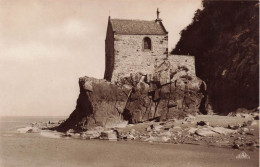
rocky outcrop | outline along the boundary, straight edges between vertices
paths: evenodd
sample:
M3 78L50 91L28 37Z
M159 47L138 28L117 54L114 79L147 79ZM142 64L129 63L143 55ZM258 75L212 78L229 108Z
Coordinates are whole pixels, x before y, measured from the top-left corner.
M154 74L144 75L139 74L133 75L128 78L124 78L124 83L131 84L133 87L131 95L127 103L125 110L123 114L124 118L128 120L133 123L141 122L157 118L161 120L165 120L173 118L183 118L189 114L199 113L199 107L201 103L201 99L204 97L201 89L204 83L198 78L183 67L178 67L177 69L173 69L169 62L165 61L157 68Z
M124 110L131 88L126 86L121 86L115 85L110 83L105 80L103 80L87 77L83 77L79 79L80 93L77 102L76 109L72 113L68 119L58 127L58 130L63 131L70 129L84 130L93 126L101 126L106 127L113 126L121 122L122 118L122 114Z
M166 60L155 68L155 72L151 74L142 74L140 73L132 74L128 77L121 78L118 83L111 83L105 80L101 80L88 77L79 78L80 94L77 101L76 108L67 120L58 127L58 130L65 131L69 129L75 129L82 130L90 128L94 126L110 127L114 127L120 124L124 120L129 121L129 123L136 123L155 119L162 120L166 120L174 118L179 119L191 114L199 113L199 108L201 108L201 103L203 96L203 89L206 87L204 82L198 78L184 66L172 66L168 60Z

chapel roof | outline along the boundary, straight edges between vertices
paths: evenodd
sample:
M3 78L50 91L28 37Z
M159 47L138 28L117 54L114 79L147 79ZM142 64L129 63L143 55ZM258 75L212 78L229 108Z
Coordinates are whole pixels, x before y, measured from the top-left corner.
M110 19L112 26L113 31L118 34L129 35L165 35L168 33L163 25L161 21L153 20L154 21L140 20L136 20L118 19Z

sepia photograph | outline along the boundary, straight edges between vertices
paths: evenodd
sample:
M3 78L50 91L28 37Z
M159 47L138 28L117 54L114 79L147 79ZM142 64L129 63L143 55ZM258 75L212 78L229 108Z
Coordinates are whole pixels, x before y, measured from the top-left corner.
M210 167L259 167L259 0L0 0L0 167Z

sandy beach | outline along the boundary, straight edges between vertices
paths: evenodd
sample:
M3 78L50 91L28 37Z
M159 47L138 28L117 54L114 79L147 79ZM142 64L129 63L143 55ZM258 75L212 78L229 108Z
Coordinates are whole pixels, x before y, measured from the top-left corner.
M259 154L258 151L245 151L250 157L250 159L236 159L236 156L242 151L232 149L203 146L179 144L164 144L144 143L124 141L115 142L94 140L65 139L65 138L56 139L43 137L38 134L17 134L1 135L0 140L1 149L0 154L1 159L0 164L1 167L53 167L73 167L92 166L96 167L101 166L116 166L120 167L129 166L160 166L164 167L179 166L191 167L202 166L233 166L237 167L248 166L258 166L259 161L258 158Z

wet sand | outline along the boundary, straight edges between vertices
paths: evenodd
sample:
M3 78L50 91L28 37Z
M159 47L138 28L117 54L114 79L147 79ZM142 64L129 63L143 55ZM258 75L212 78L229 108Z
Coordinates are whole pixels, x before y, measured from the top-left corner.
M119 167L142 166L146 167L157 166L167 167L178 166L192 167L201 166L228 166L226 167L258 166L259 162L258 158L259 154L257 150L245 152L250 156L250 159L236 159L236 156L242 151L233 149L194 145L176 144L167 144L143 143L124 141L116 142L93 140L88 140L68 139L62 138L58 139L42 137L38 134L1 134L0 139L0 166L3 167L56 167L86 167L90 166L93 167L108 166Z

